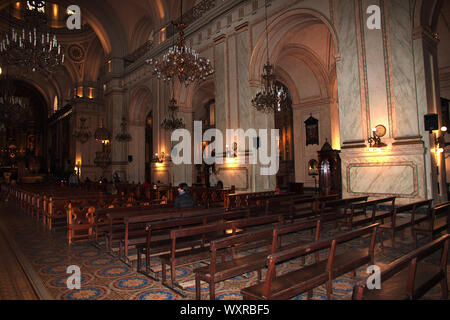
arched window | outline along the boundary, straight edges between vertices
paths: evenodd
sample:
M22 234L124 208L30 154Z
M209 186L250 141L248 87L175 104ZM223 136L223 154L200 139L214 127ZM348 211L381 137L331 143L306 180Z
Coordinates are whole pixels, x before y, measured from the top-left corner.
M54 112L57 112L59 108L58 107L58 97L56 96L54 97L54 101L53 108Z

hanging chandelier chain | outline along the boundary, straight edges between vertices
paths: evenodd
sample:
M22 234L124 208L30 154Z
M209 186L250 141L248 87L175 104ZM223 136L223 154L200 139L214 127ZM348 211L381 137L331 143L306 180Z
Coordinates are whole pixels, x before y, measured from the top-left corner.
M255 97L252 101L254 108L261 112L269 114L271 113L280 112L287 106L288 98L287 92L283 87L276 84L276 77L273 71L273 66L270 62L269 38L268 17L267 8L268 4L267 0L265 0L265 20L266 26L265 31L266 35L266 43L267 61L263 68L262 81L264 87L262 89Z
M267 53L267 62L268 66L270 64L269 51L269 41L268 26L268 22L267 5L267 0L265 0L265 15L266 33L266 41L267 47L266 45Z

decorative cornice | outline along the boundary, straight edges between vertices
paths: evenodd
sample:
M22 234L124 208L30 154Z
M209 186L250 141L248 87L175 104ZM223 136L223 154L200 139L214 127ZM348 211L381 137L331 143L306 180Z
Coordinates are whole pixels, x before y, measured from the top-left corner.
M298 109L311 107L329 104L336 102L336 99L329 98L315 97L317 98L307 99L309 100L304 100L297 104L293 104L292 107L294 110Z

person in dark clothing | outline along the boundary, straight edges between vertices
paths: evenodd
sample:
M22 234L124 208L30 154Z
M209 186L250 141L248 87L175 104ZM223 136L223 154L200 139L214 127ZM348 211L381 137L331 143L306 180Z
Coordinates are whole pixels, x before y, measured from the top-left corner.
M193 198L189 193L189 189L187 184L185 183L181 183L178 187L178 195L175 199L174 204L174 208L190 208L195 206L195 202Z

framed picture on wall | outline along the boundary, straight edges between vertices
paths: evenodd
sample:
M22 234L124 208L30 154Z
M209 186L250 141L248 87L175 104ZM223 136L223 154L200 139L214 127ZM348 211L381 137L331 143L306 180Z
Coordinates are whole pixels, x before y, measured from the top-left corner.
M311 145L319 145L319 125L318 127L319 122L320 121L311 116L305 121L306 137L306 146Z

